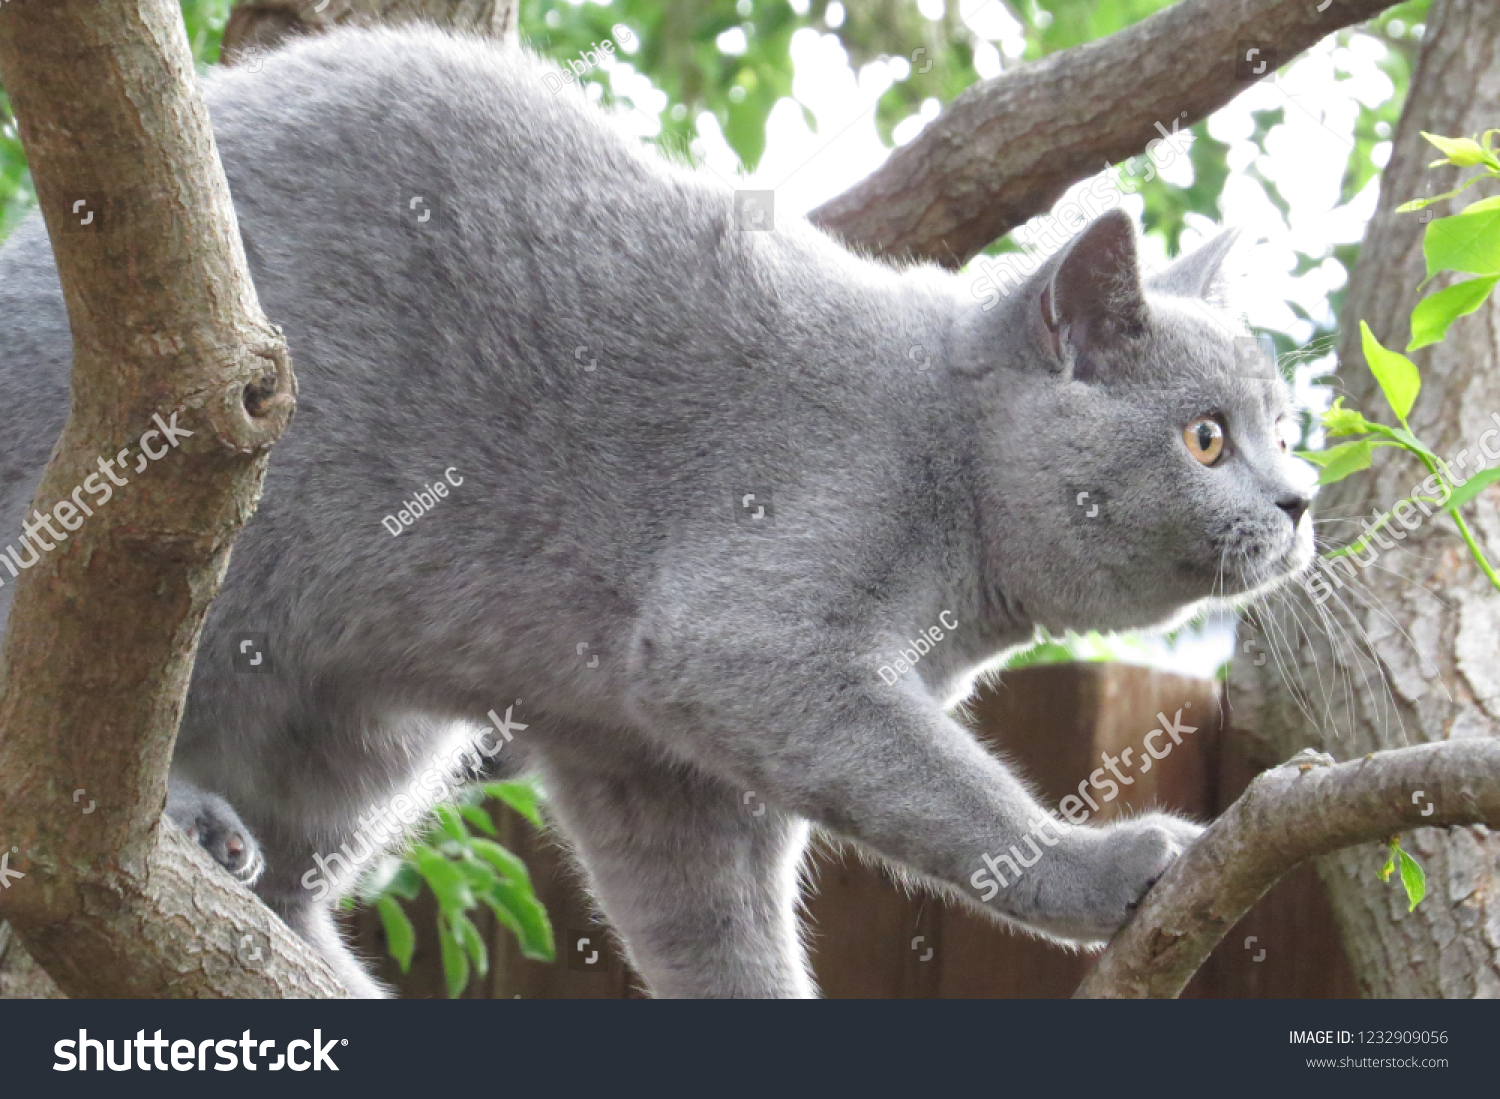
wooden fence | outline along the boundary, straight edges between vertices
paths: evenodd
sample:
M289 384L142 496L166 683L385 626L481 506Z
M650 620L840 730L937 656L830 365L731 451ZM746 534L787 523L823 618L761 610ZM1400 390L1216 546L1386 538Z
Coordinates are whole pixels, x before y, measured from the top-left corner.
M1123 772L1135 780L1114 802L1102 802L1096 819L1153 807L1172 808L1206 821L1234 800L1259 770L1276 762L1248 757L1244 738L1226 733L1217 683L1121 664L1063 664L1012 671L974 704L977 733L1024 770L1045 804L1055 805L1101 764L1101 753L1132 748L1135 767ZM808 937L819 986L828 998L920 998L1069 997L1091 959L1003 929L935 896L911 894L887 873L846 852L820 851L814 856L817 891L807 902ZM553 921L558 943L558 962L543 964L521 959L509 934L488 919L480 925L490 940L492 966L488 978L473 980L465 996L480 998L621 998L641 995L638 981L623 963L558 843L507 810L495 811L506 844L526 861ZM1225 939L1185 992L1188 997L1350 997L1359 995L1320 882L1311 866L1302 866L1283 879ZM444 996L430 897L412 910L419 946L410 973L402 977L386 953L378 920L370 912L357 919L354 929L363 956L382 959L382 975L408 997ZM1158 711L1172 717L1181 709L1183 723L1197 728L1147 771L1139 770L1143 737L1157 727ZM568 946L586 936L599 958L571 957Z

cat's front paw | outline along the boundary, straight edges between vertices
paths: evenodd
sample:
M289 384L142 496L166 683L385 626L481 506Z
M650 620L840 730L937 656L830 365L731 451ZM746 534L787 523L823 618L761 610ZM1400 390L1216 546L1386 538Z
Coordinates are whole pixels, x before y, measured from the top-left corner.
M1203 826L1163 813L1152 813L1113 824L1105 829L1101 840L1099 875L1094 916L1097 941L1106 941L1126 922L1144 896L1183 852L1193 845L1204 830Z
M259 878L265 867L261 849L248 828L225 799L183 781L173 780L170 784L166 811L169 818L202 846L228 872L247 887L252 887Z

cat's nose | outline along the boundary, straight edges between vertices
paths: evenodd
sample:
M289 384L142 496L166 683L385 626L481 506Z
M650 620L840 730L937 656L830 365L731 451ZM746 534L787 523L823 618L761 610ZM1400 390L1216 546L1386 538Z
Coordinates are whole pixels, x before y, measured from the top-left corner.
M1299 493L1291 493L1277 500L1277 506L1287 513L1295 530L1301 518L1306 511L1310 503L1309 498Z

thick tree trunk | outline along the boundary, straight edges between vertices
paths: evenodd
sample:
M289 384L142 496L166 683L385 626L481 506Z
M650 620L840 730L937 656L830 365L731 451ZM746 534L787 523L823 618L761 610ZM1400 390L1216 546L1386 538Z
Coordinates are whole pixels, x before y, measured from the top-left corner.
M1500 597L1474 564L1449 519L1425 521L1321 607L1337 623L1332 641L1310 600L1298 593L1262 623L1251 650L1275 653L1279 660L1239 660L1231 678L1232 721L1261 739L1273 759L1310 746L1346 760L1380 748L1496 735L1500 714ZM1424 45L1341 319L1340 383L1355 407L1385 409L1361 355L1358 321L1365 318L1386 347L1403 348L1409 338L1408 321L1424 272L1420 215L1393 213L1406 199L1448 191L1459 177L1452 169L1426 170L1436 153L1419 134L1470 135L1500 124L1500 24L1492 0L1434 0ZM1430 895L1411 913L1400 890L1375 878L1385 854L1380 846L1351 848L1318 860L1356 973L1368 995L1382 997L1500 997L1500 836L1481 827L1417 830L1403 840L1425 866ZM1476 315L1457 321L1446 341L1414 354L1424 385L1411 420L1414 432L1451 463L1465 450L1473 457L1500 404L1500 300L1492 298ZM1392 450L1382 450L1374 468L1326 490L1317 505L1322 517L1366 517L1406 496L1426 472ZM1492 561L1500 556L1500 493L1489 491L1471 509L1470 525ZM1351 541L1359 526L1335 521L1320 528L1339 543ZM1482 188L1435 212L1439 217L1482 195ZM1415 788L1407 794L1419 804L1432 793Z
M243 0L233 9L223 37L222 54L225 64L234 64L246 50L273 49L292 36L318 33L337 25L382 23L390 25L420 21L470 33L499 38L513 38L517 33L519 0Z
M103 4L82 0L10 4L0 19L0 65L50 233L74 339L71 413L37 491L35 509L68 530L18 579L0 660L0 912L62 991L83 996L329 996L343 992L327 965L180 831L162 823L168 767L202 623L226 566L232 541L256 505L270 448L292 417L295 387L284 339L260 313L176 0ZM114 497L94 510L77 504L84 481L107 471L101 457L128 453Z
M130 172L116 172L113 166L80 177L127 181L139 172L135 166L147 163L176 166L181 155L178 190L159 205L158 209L194 206L198 218L177 223L187 227L180 233L159 232L162 249L171 253L167 262L184 274L198 271L186 259L191 255L217 269L219 275L232 275L233 293L223 296L240 310L232 322L270 331L261 317L241 254L233 217L196 91L190 81L178 87L159 117L146 120L152 132L130 134L130 126L115 131L116 119L95 115L87 132L119 134L121 141L93 151L122 156L133 165ZM212 921L207 912L225 915L224 933L231 938L232 963L249 963L258 978L248 985L227 979L208 980L205 974L153 975L151 981L164 980L170 985L126 983L122 974L106 960L100 966L93 954L78 957L86 966L96 966L97 972L85 982L60 977L74 994L119 995L171 994L176 995L314 995L338 992L319 962L267 912L253 905L244 912L245 900L232 898L226 911L224 898L217 895L223 883L220 875L199 865L192 875L208 884L206 897L199 886L183 899L204 906L197 914L176 922L190 929ZM235 51L253 47L272 48L287 34L312 33L338 23L360 21L392 23L415 19L498 37L515 36L519 0L251 0L236 7L224 38L225 55L231 59ZM56 983L32 958L21 942L21 937L0 921L0 999L61 995ZM169 694L185 687L191 657L203 611L216 588L229 547L225 537L214 562L211 583L194 583L192 619L178 632L180 666L172 670L177 679L167 688ZM156 331L169 334L161 338L173 340L183 317L164 300L152 306L156 291L143 292L142 310L117 312L115 305L96 311L96 317L129 316L141 318L135 331ZM231 461L249 461L254 467L243 472L253 478L253 491L241 493L231 515L235 528L249 516L258 493L264 456L252 460L242 456ZM181 703L180 692L170 710L171 728L166 730L167 738L147 760L159 770L155 775L135 774L144 783L164 783L165 765ZM50 944L37 947L39 957L50 958L49 969L68 951L67 939L78 930L66 921L47 932ZM162 638L172 634L170 616L155 608L143 613L138 608L119 620L149 623ZM20 116L25 95L17 95L10 82L31 80L28 70L11 63L0 52L0 65ZM21 604L19 598L11 616L8 643L23 645ZM105 612L90 616L101 645L119 633L110 628ZM130 145L130 137L141 143L158 140L167 146L166 152L157 147L146 162L132 159L140 145ZM38 154L34 130L23 116L20 123L35 173ZM120 217L135 210L135 204L122 188L110 198L120 202L109 210ZM169 51L167 66L176 78L192 72L190 61L184 63L183 56ZM203 255L207 241L193 237L206 224L216 224L215 243L223 252L208 248L212 255ZM96 453L113 453L120 448L84 440L81 454L90 462ZM5 745L0 742L0 775L5 775L4 790L8 796L14 781L6 770ZM164 23L153 28L175 48L181 35ZM67 84L68 59L56 56L54 72ZM160 949L186 954L181 948L187 940L173 944L164 935ZM87 90L77 90L76 106L88 110ZM63 784L67 788L91 788L74 775ZM4 740L13 740L9 723L0 709ZM205 857L194 848L187 856L200 865ZM168 9L180 25L180 15L171 3L156 5ZM161 132L161 127L184 126L178 134ZM171 875L157 874L157 887L165 879L172 890ZM97 43L113 42L95 27ZM113 333L121 341L134 337L136 332ZM297 965L309 966L306 975L294 976ZM106 60L102 46L91 47L99 59ZM213 337L222 346L232 344L220 333ZM159 813L161 800L155 797L152 821ZM40 105L41 117L49 117L50 104ZM118 604L95 603L95 607L110 607L119 614ZM85 156L87 149L70 149L70 155ZM0 826L6 821L6 807L0 806ZM85 725L81 728L109 729L107 724ZM173 283L163 288L182 291L183 284ZM128 915L128 907L114 914L117 920ZM106 818L100 814L91 821L102 826ZM131 519L128 513L114 517L122 523ZM140 767L122 769L121 774L137 773ZM154 224L147 220L139 222L144 231ZM209 539L198 531L196 535L204 545ZM269 955L279 951L278 959L273 965ZM191 363L191 356L185 353L180 362ZM70 317L74 311L74 300L69 296ZM200 959L213 968L214 958ZM153 735L159 740L163 732L159 727ZM186 111L180 118L175 113L180 107ZM105 788L101 779L92 789ZM49 86L48 93L57 94L58 88ZM118 384L125 386L126 378L121 374ZM98 943L100 948L108 953L107 943ZM139 247L142 239L137 237L132 247ZM51 210L44 192L43 205ZM221 366L230 360L221 354ZM271 338L281 347L278 334ZM147 267L122 269L146 271ZM75 371L75 387L81 380ZM232 528L221 532L232 536ZM117 742L123 751L126 741ZM138 53L129 57L139 62ZM175 345L182 351L188 344ZM59 263L65 262L60 249ZM226 273L224 266L236 269Z

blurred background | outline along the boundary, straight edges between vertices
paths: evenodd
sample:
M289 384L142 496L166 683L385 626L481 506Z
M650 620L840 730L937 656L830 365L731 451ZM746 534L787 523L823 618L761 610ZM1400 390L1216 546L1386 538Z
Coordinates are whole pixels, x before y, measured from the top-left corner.
M521 0L519 31L530 48L577 73L588 94L641 138L739 188L774 190L777 218L806 213L868 175L973 82L1114 32L1167 6L1166 0ZM1234 310L1269 344L1305 407L1303 433L1311 439L1314 414L1329 404L1335 319L1375 196L1423 32L1428 0L1411 0L1358 28L1338 31L1189 130L1162 118L1163 145L1116 167L1130 183L1122 205L1145 231L1144 260L1156 267L1229 225L1243 230L1230 295ZM634 986L556 844L541 829L544 792L524 783L490 783L436 817L413 852L386 860L349 913L350 930L407 995L630 995ZM1097 755L1138 739L1156 710L1198 701L1204 732L1116 808L1170 805L1207 817L1231 802L1258 766L1219 737L1217 678L1235 649L1233 621L1197 621L1168 636L1043 637L1008 662L1012 673L974 709L979 733L1020 760L1049 797L1071 788ZM1066 995L1087 960L1016 937L903 890L884 872L832 852L819 859L812 939L821 982L833 995ZM1287 878L1248 919L1256 935L1231 935L1194 984L1195 995L1342 995L1353 989L1316 877L1305 869ZM13 118L0 92L0 240L35 203ZM181 0L198 65L215 65L233 0ZM989 245L990 255L1047 245L1049 214ZM1276 967L1259 965L1273 940Z

